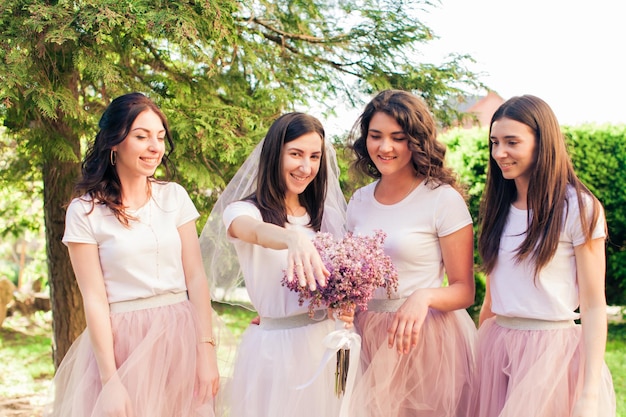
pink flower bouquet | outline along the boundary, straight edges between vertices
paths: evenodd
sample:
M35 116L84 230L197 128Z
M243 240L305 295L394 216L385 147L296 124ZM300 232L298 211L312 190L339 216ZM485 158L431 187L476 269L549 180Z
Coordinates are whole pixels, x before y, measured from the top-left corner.
M356 307L366 311L368 302L372 299L375 290L380 287L385 287L388 298L398 288L398 276L397 271L389 256L385 255L383 244L387 234L378 229L373 236L356 235L348 232L343 238L338 240L328 233L318 233L314 238L313 242L330 274L324 287L317 286L315 290L311 291L308 286L300 286L297 277L290 282L284 276L282 284L291 290L298 293L300 306L304 304L305 300L309 300L308 309L312 317L315 310L321 307L329 307L341 311L355 311ZM346 389L350 355L349 348L341 348L337 350L337 361L335 391L338 396L343 395Z
M315 309L325 306L340 310L350 310L356 307L363 310L367 310L367 304L372 298L375 290L380 287L385 287L388 297L398 289L398 278L397 271L389 256L385 254L383 245L386 235L382 230L377 230L373 236L356 235L350 232L341 239L337 240L330 233L317 233L313 242L330 274L324 287L317 286L312 292L307 286L300 286L297 278L289 282L285 276L282 283L289 289L298 293L300 305L303 305L305 300L309 300L309 312L312 316Z

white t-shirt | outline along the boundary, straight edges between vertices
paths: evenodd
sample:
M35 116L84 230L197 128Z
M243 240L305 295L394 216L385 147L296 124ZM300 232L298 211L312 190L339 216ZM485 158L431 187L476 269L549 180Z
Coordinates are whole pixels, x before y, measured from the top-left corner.
M347 229L357 234L370 235L379 229L384 231L387 235L384 245L386 254L390 256L398 271L399 285L397 298L407 297L416 290L422 288L435 288L441 286L444 278L444 269L439 238L449 235L472 223L471 215L463 198L454 188L444 185L434 188L429 184L422 183L405 198L396 204L386 205L379 203L374 197L374 191L377 181L356 191L349 202L347 212ZM378 289L373 298L387 298L385 289Z
M66 246L68 242L93 244L97 245L108 299L109 303L145 298L166 293L175 293L185 291L186 285L182 262L181 244L178 227L197 219L199 215L186 191L179 184L152 182L152 198L142 208L128 212L139 220L130 222L130 227L124 227L107 207L96 203L91 214L91 198L87 196L74 199L67 208L65 230L62 241Z
M261 317L276 318L286 317L308 312L308 299L303 306L299 306L297 293L285 288L281 283L287 264L287 250L278 250L265 248L259 245L249 243L229 236L229 240L234 244L245 281L246 287L253 305ZM223 214L223 220L227 230L233 220L240 216L247 215L262 222L262 215L256 206L250 202L238 201L228 205ZM294 229L313 238L315 232L307 226L311 218L307 214L300 217L288 216L288 222L284 227L288 229Z
M526 236L528 212L511 206L500 244L498 260L489 278L493 313L504 316L556 321L577 319L580 315L574 311L579 307L578 288L574 247L586 243L579 215L579 207L574 190L570 186L567 196L569 209L566 216L556 252L553 259L541 270L535 281L533 265L529 258L518 264L515 259L517 249ZM602 211L592 235L593 239L605 237L604 216ZM589 217L591 213L591 199L585 195L583 199Z

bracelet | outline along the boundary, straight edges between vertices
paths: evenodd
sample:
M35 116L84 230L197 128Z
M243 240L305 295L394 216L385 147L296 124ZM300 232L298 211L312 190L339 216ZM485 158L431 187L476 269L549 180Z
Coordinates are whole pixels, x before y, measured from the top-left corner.
M217 343L215 338L213 337L201 337L200 339L200 343L207 343L213 346L214 347L216 347Z

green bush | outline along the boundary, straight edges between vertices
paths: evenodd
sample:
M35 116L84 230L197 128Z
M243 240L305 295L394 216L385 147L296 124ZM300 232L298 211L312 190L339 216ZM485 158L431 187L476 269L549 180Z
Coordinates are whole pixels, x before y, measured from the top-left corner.
M562 129L577 173L580 178L601 201L605 209L608 227L606 290L608 304L626 305L626 194L621 188L622 184L626 185L626 125L597 125L589 124L572 127L566 125ZM481 195L485 184L488 155L488 130L484 128L475 128L470 130L454 129L441 134L441 138L448 146L447 161L456 171L467 188L468 203L476 228ZM484 279L477 274L477 303L482 302ZM478 266L480 261L476 253L475 259ZM476 311L476 305L469 311Z
M563 129L575 169L580 178L601 201L605 209L608 227L606 292L609 304L626 304L626 254L625 250L626 236L626 194L622 188L626 183L626 125L594 125L590 124L576 127L564 127Z
M449 165L454 168L466 192L468 206L474 223L475 249L474 253L476 293L474 305L467 310L473 318L477 321L485 291L485 276L479 271L480 260L477 249L477 236L478 216L480 200L484 188L486 177L486 164L488 153L488 142L486 138L488 134L485 129L474 128L469 130L463 129L454 129L448 131L439 138L448 146L446 158Z

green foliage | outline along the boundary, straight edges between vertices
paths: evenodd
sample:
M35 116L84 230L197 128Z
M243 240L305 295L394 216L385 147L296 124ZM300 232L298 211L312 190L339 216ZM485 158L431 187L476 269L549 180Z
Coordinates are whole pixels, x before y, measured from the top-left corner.
M112 98L133 91L145 92L160 106L169 118L177 146L171 158L178 169L176 180L188 190L203 216L197 224L201 228L212 204L230 178L276 117L285 111L308 106L307 99L323 105L329 98L353 101L360 94L390 87L410 89L424 97L436 113L454 98L479 85L475 74L465 69L470 57L454 56L439 66L418 61L418 47L433 38L429 30L419 19L432 4L427 0L224 0L206 1L82 0L78 1L4 0L0 4L0 118L18 145L18 154L6 168L16 175L6 176L15 185L34 172L40 172L44 183L46 234L48 240L51 284L58 296L75 293L60 283L72 283L66 250L58 243L63 227L63 204L69 201L85 146L95 135L98 118ZM60 312L53 301L54 310L71 322L71 312Z
M626 355L626 323L623 322L619 323L610 323L608 329L608 337L605 356L605 360L611 372L616 395L617 417L626 417L626 362L623 360Z
M14 397L21 397L33 394L33 390L45 393L48 384L37 384L37 381L49 381L55 373L50 353L51 340L50 335L50 315L38 313L30 318L15 316L7 318L0 332L0 397L7 399Z
M609 303L618 304L626 304L626 194L623 189L626 184L626 125L597 125L589 124L577 127L567 127L563 129L571 156L578 176L603 204L607 221L609 237L607 247L607 271L606 290Z
M453 167L465 189L467 193L468 203L473 220L476 226L478 219L478 214L480 202L486 179L487 163L489 153L487 136L489 132L484 128L478 128L466 129L456 128L447 131L439 138L445 143L448 149L446 156L448 164Z
M25 157L28 152L24 144L19 142L6 133L5 129L0 129L0 276L9 278L16 286L37 281L44 287L47 283L47 277L43 228L43 205L40 197L43 186L40 174L33 168L33 159ZM14 178L21 178L21 181L15 181Z
M239 339L241 335L250 324L251 322L257 315L255 311L235 305L213 301L212 304L214 310L224 322L229 330L236 339Z

